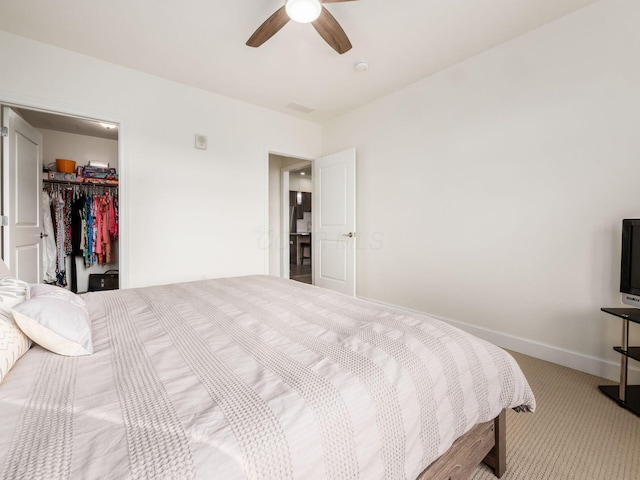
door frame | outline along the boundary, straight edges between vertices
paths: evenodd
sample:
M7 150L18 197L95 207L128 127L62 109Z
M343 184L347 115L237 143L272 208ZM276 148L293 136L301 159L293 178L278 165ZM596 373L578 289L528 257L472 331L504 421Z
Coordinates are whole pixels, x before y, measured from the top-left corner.
M89 120L114 124L118 124L118 175L119 179L118 194L120 200L119 221L120 226L118 243L118 264L120 285L121 289L128 288L130 284L129 256L130 248L130 219L128 206L129 202L129 187L124 146L127 133L126 120L112 112L87 109L78 109L65 104L41 100L12 94L5 91L0 91L0 106L22 108L60 115L83 118ZM0 188L0 205L4 212L4 193ZM4 181L4 177L0 181L1 186Z
M270 264L270 257L271 249L281 249L279 277L289 279L290 272L289 267L290 246L288 240L289 236L288 223L285 219L288 215L289 197L288 198L289 178L289 171L299 169L303 162L312 162L320 155L316 155L301 153L291 153L277 149L267 148L265 151L265 180L266 186L264 195L265 201L263 239L262 243L264 251L264 274L269 276ZM269 171L270 163L270 155L275 155L300 160L300 164L295 164L288 167L281 168L280 175L280 224L278 233L270 231L269 201L270 179ZM314 217L312 211L312 236L313 232ZM285 239L286 248L280 248L282 243ZM286 186L286 194L283 193Z

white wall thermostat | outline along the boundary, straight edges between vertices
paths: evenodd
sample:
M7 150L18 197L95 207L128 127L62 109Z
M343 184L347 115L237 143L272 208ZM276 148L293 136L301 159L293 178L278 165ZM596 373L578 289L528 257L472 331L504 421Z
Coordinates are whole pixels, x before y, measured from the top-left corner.
M207 148L207 136L198 134L196 134L195 137L195 148L198 149L206 150Z

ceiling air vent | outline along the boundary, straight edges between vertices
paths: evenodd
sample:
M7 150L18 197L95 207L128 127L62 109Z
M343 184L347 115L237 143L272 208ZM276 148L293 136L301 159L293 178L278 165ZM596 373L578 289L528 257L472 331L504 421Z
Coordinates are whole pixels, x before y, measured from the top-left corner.
M307 114L311 113L315 110L314 109L298 104L291 102L293 103L289 103L286 107L292 110L302 113Z

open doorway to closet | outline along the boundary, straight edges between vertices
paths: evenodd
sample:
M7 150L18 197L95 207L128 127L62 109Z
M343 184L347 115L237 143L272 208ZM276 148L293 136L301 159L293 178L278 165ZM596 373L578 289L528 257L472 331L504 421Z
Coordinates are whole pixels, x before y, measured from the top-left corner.
M30 283L50 283L79 293L119 287L119 202L118 171L119 165L118 124L17 106L0 105L2 113L2 126L6 128L2 141L2 255L13 275Z

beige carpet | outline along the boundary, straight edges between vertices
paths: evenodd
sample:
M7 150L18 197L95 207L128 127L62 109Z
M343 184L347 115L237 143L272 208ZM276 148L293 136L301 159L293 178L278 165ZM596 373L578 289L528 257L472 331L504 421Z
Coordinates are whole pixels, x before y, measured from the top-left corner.
M529 381L537 400L537 409L534 414L507 412L507 470L502 480L600 480L640 480L640 417L620 407L598 390L597 385L613 383L603 379L519 354L513 353ZM488 480L496 478L486 466L476 468L469 480Z

